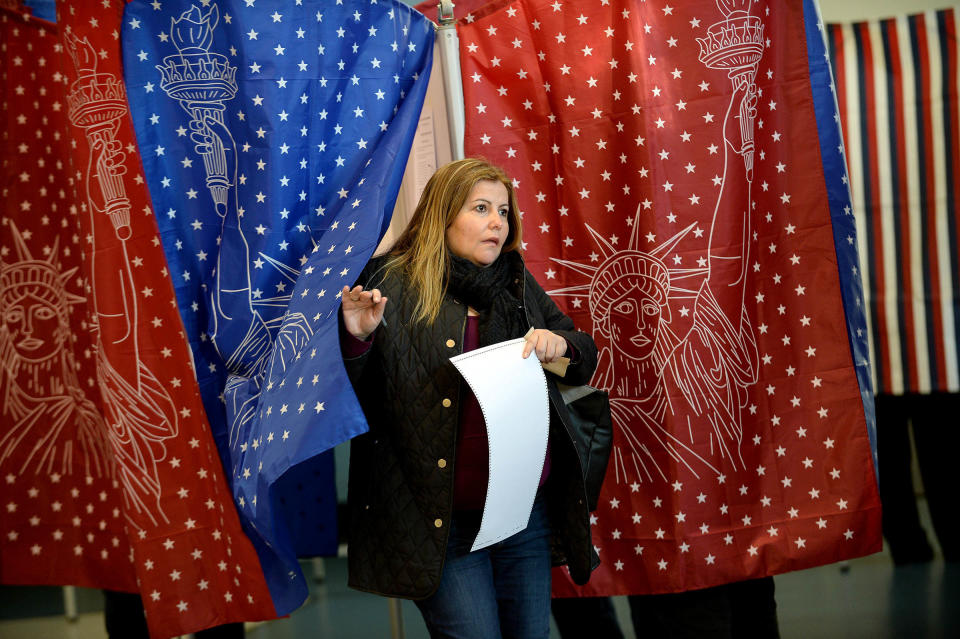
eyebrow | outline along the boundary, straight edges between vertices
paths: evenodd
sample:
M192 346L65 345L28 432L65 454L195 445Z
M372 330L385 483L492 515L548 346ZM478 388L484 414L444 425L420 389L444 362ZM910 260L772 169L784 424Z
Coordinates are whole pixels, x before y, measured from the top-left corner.
M492 201L485 198L477 198L470 202L474 204L484 202L482 203L493 204ZM501 207L509 207L509 202L505 202L499 205Z

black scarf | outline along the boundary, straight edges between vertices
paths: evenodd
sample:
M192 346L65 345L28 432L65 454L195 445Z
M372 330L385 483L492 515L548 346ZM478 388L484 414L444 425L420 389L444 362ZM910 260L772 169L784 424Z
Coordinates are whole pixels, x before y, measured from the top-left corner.
M511 251L500 255L490 266L480 267L465 259L452 255L448 285L448 293L479 312L479 343L481 347L522 336L527 332L527 323L521 300L516 296L522 289L524 270L522 259L517 252Z

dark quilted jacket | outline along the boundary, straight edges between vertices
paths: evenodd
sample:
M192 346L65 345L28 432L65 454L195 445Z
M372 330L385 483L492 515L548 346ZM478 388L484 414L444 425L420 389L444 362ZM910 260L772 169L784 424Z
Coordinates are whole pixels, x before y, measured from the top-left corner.
M349 586L384 595L417 599L430 596L438 588L444 562L452 507L461 377L448 358L461 353L467 306L448 296L435 323L429 328L412 323L416 298L397 277L383 280L383 259L372 260L357 283L379 288L388 299L383 322L374 335L374 345L363 355L345 362L370 426L370 432L352 440L349 485ZM553 564L567 564L573 580L584 584L599 561L591 543L587 503L580 455L583 435L572 431L553 374L547 373L551 408L550 431L552 463L547 491L553 535ZM573 321L563 314L525 268L513 279L529 325L551 329L574 345L580 360L570 366L563 382L572 385L587 384L596 366L597 349L590 335L574 329Z

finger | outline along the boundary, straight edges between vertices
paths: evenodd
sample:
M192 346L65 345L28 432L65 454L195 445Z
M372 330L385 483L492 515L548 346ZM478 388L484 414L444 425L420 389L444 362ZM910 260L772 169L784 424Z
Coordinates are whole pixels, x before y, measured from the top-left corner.
M544 362L551 362L555 360L557 356L557 348L555 342L551 339L548 343L547 347L545 350L545 355Z
M552 361L555 361L564 355L566 348L566 341L561 337L555 334L551 334L553 347Z
M547 351L547 340L541 337L538 341L536 348L537 356L540 361L546 361L545 359Z
M532 335L528 337L521 355L524 359L528 358L535 345L535 337L536 336Z
M357 297L355 295L355 291L351 290L348 286L344 286L341 296L342 298L342 302L347 305L350 309L356 308Z
M378 302L374 307L374 312L376 317L378 321L382 319L384 315L387 298L382 296L381 296Z
M543 334L542 336L538 330L533 336L533 352L536 353L538 360L543 361L543 350L545 343L543 340Z

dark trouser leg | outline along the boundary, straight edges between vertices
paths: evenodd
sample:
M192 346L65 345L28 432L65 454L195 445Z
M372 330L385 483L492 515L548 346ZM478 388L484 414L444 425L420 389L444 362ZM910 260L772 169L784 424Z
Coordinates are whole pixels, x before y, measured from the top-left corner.
M451 541L438 590L429 598L415 602L423 617L431 639L481 639L485 637L500 639L499 618L489 555L484 549L469 553L468 536L459 537L455 523L451 532ZM463 550L462 554L453 554L454 547Z
M908 408L913 399L888 395L877 395L876 400L879 479L879 490L883 509L882 520L883 533L887 541L895 563L900 564L931 560L933 553L920 523L911 472L911 450L909 434L909 415Z
M142 601L139 594L107 590L103 590L105 604L104 613L106 630L109 639L149 639L148 631Z
M934 529L946 561L955 562L960 561L960 525L955 513L957 499L955 494L956 478L952 457L960 445L960 394L941 393L916 398L913 423L913 432L924 490Z
M677 593L654 595L637 595L628 597L634 629L638 638L647 639L734 639L731 633L732 618L726 586Z
M552 600L551 607L553 616L562 639L579 639L583 638L598 639L624 639L612 602L611 597L584 597L580 598L558 598Z
M242 639L246 636L243 623L231 623L204 630L199 631L194 634L195 639Z
M551 577L550 528L545 497L541 496L536 499L526 529L491 547L490 555L500 621L500 628L503 639L549 639Z
M768 577L729 584L732 613L733 638L779 639L779 633L776 607L774 577Z
M693 591L660 595L632 596L628 598L637 639L779 639L772 577L768 577Z
M109 639L149 639L148 627L146 623L142 601L139 594L104 590L105 605L104 612L106 629ZM195 639L242 639L245 635L244 625L240 623L232 623L196 632Z

